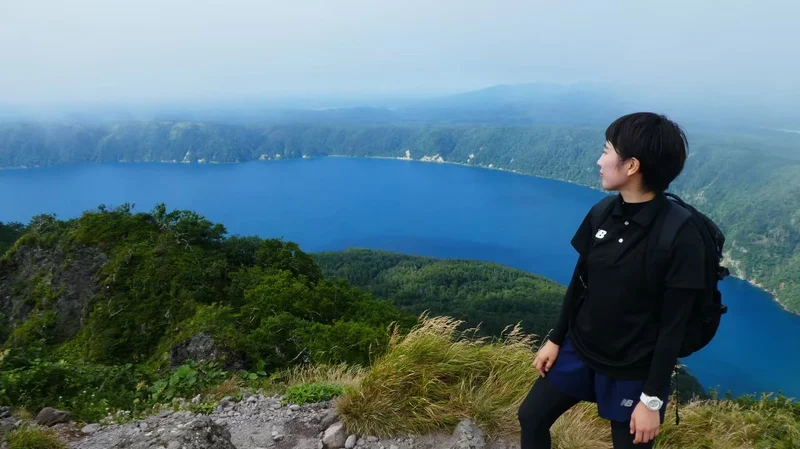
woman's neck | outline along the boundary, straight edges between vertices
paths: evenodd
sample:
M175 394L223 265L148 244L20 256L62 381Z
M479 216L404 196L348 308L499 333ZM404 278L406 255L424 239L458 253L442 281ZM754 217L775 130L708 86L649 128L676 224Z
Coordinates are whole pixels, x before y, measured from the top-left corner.
M656 197L656 193L652 192L644 192L639 189L620 189L619 192L622 198L625 203L640 203L647 202L652 200Z

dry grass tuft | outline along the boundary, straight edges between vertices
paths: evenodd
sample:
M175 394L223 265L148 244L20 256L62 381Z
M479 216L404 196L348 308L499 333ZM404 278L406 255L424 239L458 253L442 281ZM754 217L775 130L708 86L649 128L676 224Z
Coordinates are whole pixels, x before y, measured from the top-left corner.
M519 439L518 407L538 376L533 367L535 350L533 337L523 334L519 327L507 328L508 333L498 340L474 337L475 329L458 332L461 322L448 317L429 317L423 313L416 327L406 335L400 335L394 328L387 353L374 361L370 370L344 377L352 382L346 393L337 403L342 420L350 432L383 436L407 434L424 434L435 431L451 431L461 419L471 418L491 437L501 436L514 441ZM667 418L655 446L662 449L760 449L800 449L800 405L765 396L753 402L727 400L697 401L681 406L681 425L674 424L674 400L668 408ZM552 429L554 447L560 449L611 448L609 423L598 417L595 404L582 403L576 406L557 421ZM310 383L322 378L328 367L316 370L308 368L289 377L301 383ZM337 372L347 372L343 366Z

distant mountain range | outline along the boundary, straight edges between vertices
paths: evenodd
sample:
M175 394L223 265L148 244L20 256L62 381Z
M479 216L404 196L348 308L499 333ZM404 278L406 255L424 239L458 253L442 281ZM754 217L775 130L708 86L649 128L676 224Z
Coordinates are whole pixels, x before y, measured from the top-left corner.
M648 110L667 113L682 122L693 125L762 128L781 128L800 129L800 108L795 108L789 98L781 104L766 104L758 98L706 93L679 96L655 89L646 90L640 87L593 84L567 85L538 83L533 84L499 85L458 94L425 97L399 96L353 98L333 97L285 98L254 98L220 101L169 102L156 105L52 105L33 107L0 104L0 122L37 121L66 121L87 124L145 120L194 121L259 124L311 123L320 124L389 124L406 123L447 124L545 125L606 125L623 114L640 110Z

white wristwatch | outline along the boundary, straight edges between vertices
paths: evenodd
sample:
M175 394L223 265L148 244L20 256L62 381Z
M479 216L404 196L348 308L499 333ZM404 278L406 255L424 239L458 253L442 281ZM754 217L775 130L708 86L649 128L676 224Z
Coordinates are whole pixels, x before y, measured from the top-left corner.
M641 402L644 403L647 408L652 411L657 411L661 409L663 405L663 401L657 397L653 396L649 396L643 393L642 393L640 397Z

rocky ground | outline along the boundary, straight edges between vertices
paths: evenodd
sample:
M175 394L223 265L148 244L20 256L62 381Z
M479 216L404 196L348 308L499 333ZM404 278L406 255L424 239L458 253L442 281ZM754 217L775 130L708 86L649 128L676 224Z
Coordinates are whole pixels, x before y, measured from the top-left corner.
M348 434L339 420L332 401L301 405L281 405L281 397L254 395L237 402L229 398L221 400L213 412L207 415L186 411L172 412L166 411L146 419L123 425L102 426L98 424L91 424L78 431L68 423L51 423L72 449L148 449L152 448L185 449L334 449L342 448L386 449L519 449L518 441L508 442L501 440L487 441L482 431L469 420L462 421L452 434L436 433L425 435L411 435L380 439L374 436Z

